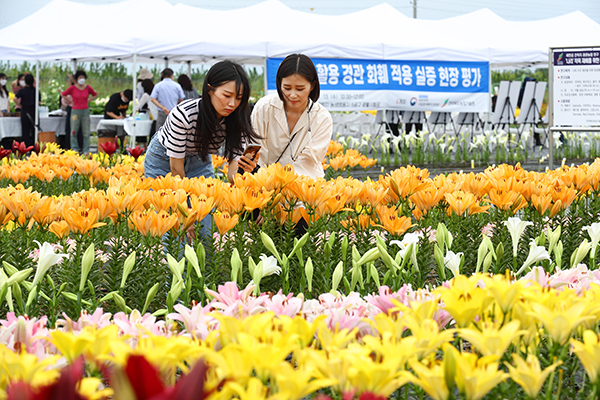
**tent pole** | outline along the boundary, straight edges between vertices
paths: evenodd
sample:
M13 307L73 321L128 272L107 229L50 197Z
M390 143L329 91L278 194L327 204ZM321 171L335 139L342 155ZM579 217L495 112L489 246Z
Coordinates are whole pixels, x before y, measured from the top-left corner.
M548 104L547 108L548 122L547 128L548 134L548 142L549 152L548 163L548 167L551 171L554 167L554 157L553 153L554 145L554 138L552 129L554 121L553 114L553 105L554 97L553 93L554 87L554 70L553 66L554 62L553 55L555 48L550 47L548 51L548 86L549 84L548 93Z
M169 61L168 57L164 57L164 67L165 69L169 67Z
M35 144L38 140L38 136L39 116L39 97L40 91L39 93L40 88L39 71L39 60L36 60L36 64L35 91L35 122L34 127L35 131L34 136L34 142Z
M191 66L191 61L187 61L188 76L190 79L190 80L192 79Z
M135 105L136 105L137 93L137 81L136 77L137 65L137 55L135 52L133 55L133 67L132 71L133 91L133 99L130 99L132 103L132 107L133 126L133 130L132 134L133 138L133 142L130 146L135 147L136 129L136 117L137 113Z

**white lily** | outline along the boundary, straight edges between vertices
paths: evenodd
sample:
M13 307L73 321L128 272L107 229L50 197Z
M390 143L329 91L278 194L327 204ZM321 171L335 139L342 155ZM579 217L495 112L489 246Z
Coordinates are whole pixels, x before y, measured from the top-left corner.
M591 239L591 250L590 257L591 259L595 259L597 247L599 242L600 242L600 223L592 223L592 225L584 227L582 229L587 231Z
M390 241L390 245L398 245L400 249L398 252L401 258L403 259L407 251L411 244L417 245L422 235L421 233L406 233L401 241L396 240Z
M60 262L64 258L68 258L68 255L63 253L55 253L54 249L50 243L46 242L42 244L36 240L34 240L38 245L40 250L39 253L38 263L32 286L35 287L41 281L48 270L54 265Z
M522 267L517 271L516 275L519 275L529 267L539 261L546 260L550 260L550 256L549 256L548 252L544 246L539 246L535 243L535 239L531 239L530 246L530 250L527 258Z
M519 240L526 227L534 224L529 221L523 221L518 217L509 217L507 221L504 221L504 223L507 227L511 236L512 240L513 252L513 257L517 256Z
M282 270L280 266L277 265L277 259L272 256L266 256L265 254L261 254L259 258L261 259L262 265L262 278L275 274L279 275Z
M454 276L457 277L460 273L460 267L463 254L462 252L456 253L450 250L449 250L444 257L444 266L451 270Z

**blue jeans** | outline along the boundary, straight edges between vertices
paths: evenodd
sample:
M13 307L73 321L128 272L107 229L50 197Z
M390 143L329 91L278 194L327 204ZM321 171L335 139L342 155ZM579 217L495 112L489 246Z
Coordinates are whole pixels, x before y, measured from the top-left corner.
M170 164L170 158L166 153L166 148L159 142L157 134L155 135L148 146L145 157L144 165L145 173L145 177L152 178L156 178L167 175L171 171ZM212 163L212 158L205 162L201 158L199 154L187 155L184 162L184 167L185 177L192 178L203 176L207 178L214 178L214 169ZM201 234L204 240L211 241L212 214L208 214L201 222Z
M70 139L71 149L79 152L83 154L89 153L90 139L90 112L89 108L81 110L71 109L71 134ZM83 134L83 147L81 150L77 140L77 136L80 126Z

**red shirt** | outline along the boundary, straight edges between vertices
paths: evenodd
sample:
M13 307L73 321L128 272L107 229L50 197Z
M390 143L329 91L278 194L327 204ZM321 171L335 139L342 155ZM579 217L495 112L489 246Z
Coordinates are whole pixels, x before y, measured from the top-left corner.
M71 86L61 94L64 96L71 95L73 100L73 104L72 108L78 110L88 109L88 99L90 95L94 96L98 95L90 85L86 85L84 89L80 90L75 85L71 85Z

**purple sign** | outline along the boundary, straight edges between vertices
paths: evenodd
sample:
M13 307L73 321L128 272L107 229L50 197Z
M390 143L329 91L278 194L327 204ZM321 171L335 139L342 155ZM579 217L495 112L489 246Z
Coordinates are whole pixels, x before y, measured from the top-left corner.
M600 65L600 49L595 49L593 50L567 51L559 51L555 50L553 53L555 66L572 66L595 65Z

